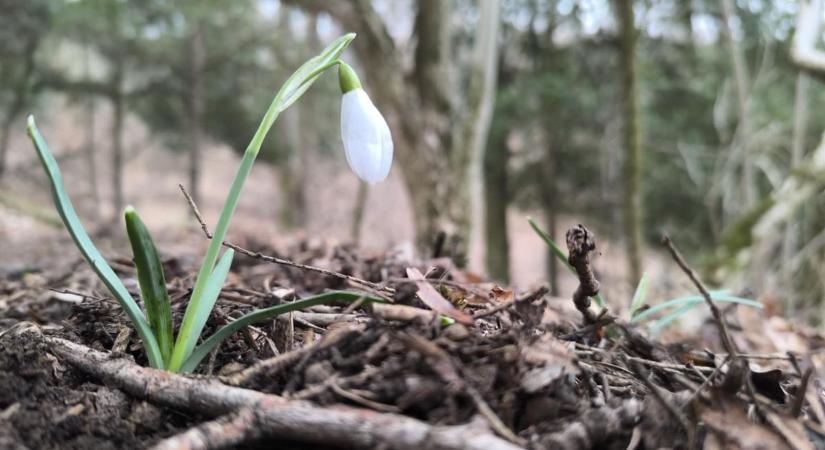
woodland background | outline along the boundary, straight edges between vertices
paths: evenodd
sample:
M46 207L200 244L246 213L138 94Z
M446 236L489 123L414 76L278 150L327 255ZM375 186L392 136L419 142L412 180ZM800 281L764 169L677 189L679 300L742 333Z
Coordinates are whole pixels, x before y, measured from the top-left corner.
M650 273L658 297L680 290L681 273L664 265L658 238L667 232L712 283L779 307L787 317L819 325L825 321L825 200L825 176L823 58L820 54L822 2L750 0L575 1L557 0L307 0L167 1L153 0L0 1L0 274L13 274L79 259L52 209L43 173L25 134L25 115L33 112L64 169L64 178L86 224L116 249L125 244L121 213L126 204L134 204L160 239L163 252L197 254L191 246L204 246L176 184L184 184L213 224L242 152L278 87L295 68L344 31L359 33L345 58L357 68L366 89L391 124L397 160L388 182L369 187L359 183L346 167L339 135L340 94L335 76L327 74L278 121L242 198L232 238L289 246L313 240L352 242L376 252L439 253L501 282L522 286L549 281L553 292L567 294L575 286L527 226L525 216L534 216L559 243L569 223L584 223L599 235L601 256L595 262L610 302L625 306L643 271Z

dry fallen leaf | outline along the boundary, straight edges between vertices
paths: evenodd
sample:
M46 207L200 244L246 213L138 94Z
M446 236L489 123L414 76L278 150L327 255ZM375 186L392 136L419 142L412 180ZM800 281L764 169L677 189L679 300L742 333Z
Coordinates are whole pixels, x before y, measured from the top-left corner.
M415 281L418 287L417 295L425 304L433 310L466 325L471 325L473 322L472 317L466 313L456 308L447 300L429 283L421 272L415 268L406 268L407 275L411 280Z
M705 448L710 449L715 448L759 450L778 450L794 448L798 450L813 450L813 447L805 437L801 425L795 419L784 420L774 413L771 418L773 427L780 427L779 432L774 432L768 427L755 423L748 419L745 409L745 405L735 399L720 397L718 407L706 408L700 413L701 419L706 425L714 437L706 440ZM789 439L794 446L789 445ZM801 430L802 436L797 435Z

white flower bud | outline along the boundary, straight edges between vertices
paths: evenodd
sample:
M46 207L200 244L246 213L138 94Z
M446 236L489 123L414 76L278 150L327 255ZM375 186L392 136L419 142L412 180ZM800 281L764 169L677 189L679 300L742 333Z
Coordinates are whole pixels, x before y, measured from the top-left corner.
M348 91L342 95L341 122L341 133L347 160L351 168L359 178L369 183L374 183L384 180L389 174L393 156L393 144L390 130L384 118L374 105L364 90L359 87Z

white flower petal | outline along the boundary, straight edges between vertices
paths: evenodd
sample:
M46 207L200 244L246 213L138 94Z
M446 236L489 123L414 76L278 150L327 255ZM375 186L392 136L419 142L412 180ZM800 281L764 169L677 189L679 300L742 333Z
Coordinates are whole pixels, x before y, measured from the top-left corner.
M390 130L385 120L363 89L354 89L344 94L342 98L341 119L341 133L348 164L358 177L370 183L375 183L386 178L390 170L393 154L393 145Z

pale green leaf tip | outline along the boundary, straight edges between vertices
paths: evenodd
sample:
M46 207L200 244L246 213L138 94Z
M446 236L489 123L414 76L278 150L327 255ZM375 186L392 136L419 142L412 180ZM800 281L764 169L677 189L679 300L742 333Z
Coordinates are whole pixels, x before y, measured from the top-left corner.
M27 130L30 136L31 136L36 128L36 125L34 117L31 113L27 117Z
M124 214L127 215L131 215L136 214L136 210L135 209L132 205L128 205L124 210Z

